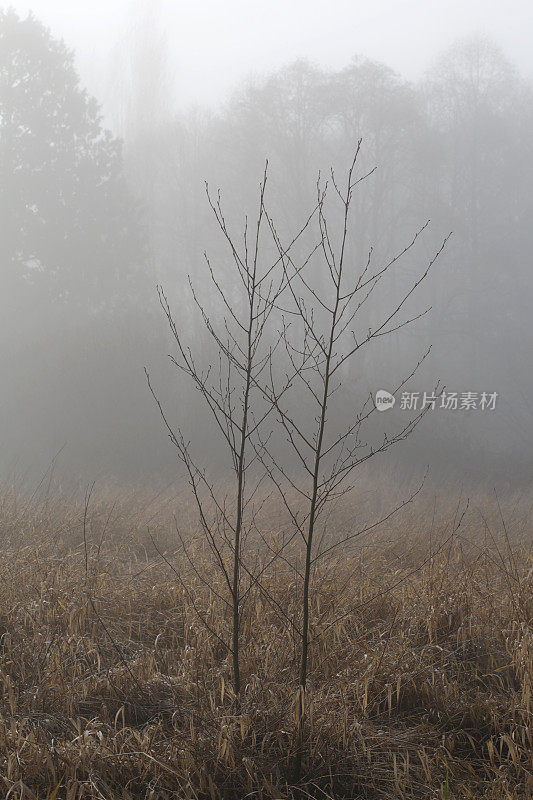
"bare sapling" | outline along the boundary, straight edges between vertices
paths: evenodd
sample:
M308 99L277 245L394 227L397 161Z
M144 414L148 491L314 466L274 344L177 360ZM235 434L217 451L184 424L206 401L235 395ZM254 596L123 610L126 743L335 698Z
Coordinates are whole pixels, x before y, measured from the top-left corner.
M357 177L356 172L361 145L360 140L353 160L348 170L345 186L341 188L332 169L330 183L317 179L317 219L319 248L311 247L314 258L299 263L283 244L273 219L267 214L272 237L277 247L285 279L285 291L280 305L283 321L280 333L287 371L291 377L291 391L279 392L274 371L270 371L271 383L263 388L264 396L276 407L276 415L298 468L296 477L277 456L264 463L301 538L303 551L301 618L295 748L293 768L295 780L300 780L304 747L306 691L310 658L310 620L313 578L325 558L390 518L414 498L420 487L373 524L327 542L323 531L317 537L317 528L328 505L353 490L353 478L357 468L408 437L427 411L427 406L374 444L367 442L365 433L376 409L372 392L367 395L358 412L340 430L335 415L342 420L342 377L353 370L354 363L375 341L394 335L426 314L430 309L409 313L408 302L429 272L446 243L448 236L429 261L399 295L389 298L390 307L381 309L379 319L369 326L365 313L372 304L375 290L413 248L429 223L423 225L402 250L384 264L374 266L372 248L363 267L356 272L350 245L350 211L356 188L371 176L374 169ZM428 348L392 390L398 393L416 372L429 353Z
M186 435L172 424L147 375L148 383L171 440L185 469L196 509L202 536L211 554L213 563L222 579L222 588L214 587L190 553L190 542L176 523L176 528L186 560L200 583L207 587L231 617L230 632L225 636L216 630L193 597L195 610L207 629L231 655L234 694L238 697L241 690L240 637L243 603L254 586L267 595L267 599L275 603L261 583L261 575L280 553L273 553L267 563L260 566L248 564L244 554L249 533L256 528L256 518L261 504L256 502L258 490L268 476L261 464L268 458L268 443L261 433L275 406L259 388L270 374L275 351L280 342L271 326L271 317L287 284L277 246L273 247L264 200L267 178L267 165L260 187L258 209L252 233L246 218L242 238L234 236L225 218L219 191L214 199L206 182L207 199L231 257L230 274L216 267L206 252L205 259L210 295L203 299L189 275L190 294L212 346L207 353L191 347L184 332L179 329L165 292L158 286L159 299L178 351L169 357L174 366L192 382L214 422L233 474L233 493L229 491L198 464ZM288 253L310 223L312 213L287 248ZM211 316L207 303L213 304L218 299L218 311ZM278 402L288 384L275 395Z

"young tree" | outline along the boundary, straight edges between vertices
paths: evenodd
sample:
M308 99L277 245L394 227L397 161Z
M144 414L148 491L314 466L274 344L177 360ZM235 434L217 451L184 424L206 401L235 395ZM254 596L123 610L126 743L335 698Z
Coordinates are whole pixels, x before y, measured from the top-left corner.
M392 274L399 260L410 252L428 224L423 225L405 247L385 264L375 266L370 252L366 263L359 273L353 269L353 248L350 241L350 211L356 187L372 175L374 169L357 177L356 171L361 145L360 139L343 188L338 185L335 174L331 172L332 198L339 208L331 207L328 195L328 183L317 182L317 213L319 250L313 244L310 251L322 261L324 280L317 281L307 274L308 257L303 263L296 262L279 237L273 219L268 216L272 236L277 246L285 280L282 312L292 322L283 324L280 334L290 375L290 391L276 384L276 370L269 370L270 385L263 387L264 397L275 406L277 417L300 468L297 477L292 477L278 456L265 465L303 541L302 612L299 669L299 688L294 776L298 781L301 774L304 742L305 702L309 664L311 599L314 573L326 556L355 540L369 530L352 532L328 544L324 536L317 536L317 528L327 506L353 489L352 476L361 465L407 438L427 411L429 404L374 444L368 423L377 410L371 393L355 415L346 415L341 405L347 400L340 391L351 362L372 344L403 329L429 312L410 312L408 302L427 275L445 245L446 240L412 283L389 301L389 307L381 307L384 298L377 299L377 290L383 280ZM429 349L399 382L393 393L400 392L428 354ZM385 514L387 520L414 498L416 492ZM295 489L298 499L296 507L289 497ZM368 304L372 297L375 309L368 314ZM257 452L263 462L265 454ZM383 519L370 526L376 527Z
M175 367L187 376L198 391L215 424L233 472L233 492L217 489L217 482L196 461L184 432L172 424L154 390L147 371L148 383L170 437L185 468L196 507L201 531L213 557L213 562L222 579L223 593L215 589L189 554L189 544L178 529L178 535L188 562L201 583L209 586L222 605L231 611L230 631L224 638L208 622L205 613L195 606L202 622L231 655L235 696L241 692L240 635L243 602L254 586L266 593L259 578L280 553L254 572L243 555L247 539L255 527L257 510L253 500L266 475L265 471L252 474L254 468L268 457L268 443L261 438L261 431L276 405L261 389L272 366L276 343L272 338L271 317L286 286L278 252L267 246L265 235L270 238L264 199L267 177L265 167L255 224L251 234L246 219L242 241L238 243L226 221L219 194L213 199L206 184L208 201L230 253L233 268L229 275L221 268L216 269L206 253L205 260L211 291L220 304L214 322L208 308L209 297L202 299L197 287L189 277L192 296L214 349L207 354L193 350L183 330L179 329L164 291L159 288L159 298L178 352L170 358ZM284 251L289 252L308 225L309 219ZM276 395L276 403L288 387L287 382ZM235 285L240 290L236 298Z
M214 419L231 460L234 476L234 492L220 494L213 479L196 462L184 433L172 426L148 378L149 386L187 474L197 509L202 533L209 546L227 592L214 594L231 610L231 630L225 640L209 624L204 611L196 609L203 622L232 656L235 695L241 688L239 651L242 603L254 586L275 606L260 579L264 573L299 536L303 544L303 571L296 565L295 573L302 576L301 626L284 616L299 639L298 704L293 768L295 781L300 779L304 747L305 703L310 656L313 577L323 559L393 516L416 496L418 489L372 525L331 542L317 531L327 506L353 489L352 476L360 466L408 437L429 408L428 404L374 444L362 439L377 408L370 393L356 414L346 414L339 405L341 383L352 361L371 344L401 330L428 313L409 310L409 302L444 247L446 240L412 283L385 308L376 299L378 287L416 243L428 224L422 225L402 251L380 266L374 265L371 250L362 271L354 273L350 231L350 210L355 189L375 170L356 176L361 140L346 178L346 187L341 190L332 171L333 200L340 204L340 214L332 219L327 183L317 182L317 201L304 223L285 245L265 204L266 171L261 187L254 239L250 244L247 223L240 249L226 222L219 197L214 202L208 192L211 209L230 249L236 281L222 286L223 271L215 269L206 255L209 278L225 314L216 324L191 283L192 293L205 327L215 345L215 355L194 353L177 326L165 294L160 289L160 300L178 350L171 358L175 366L193 382ZM255 525L254 495L265 481L278 491L292 527L292 533L261 567L252 570L246 561L245 544ZM396 394L405 386L428 354L429 349L393 388ZM190 565L202 584L210 583L187 553L188 543L177 531ZM282 433L289 447L289 456L278 447Z

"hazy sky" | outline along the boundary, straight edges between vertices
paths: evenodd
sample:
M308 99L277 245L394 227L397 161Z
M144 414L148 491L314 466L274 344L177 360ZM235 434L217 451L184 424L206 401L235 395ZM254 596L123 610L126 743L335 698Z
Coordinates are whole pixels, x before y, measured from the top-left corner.
M217 103L242 78L252 71L263 73L299 57L307 57L326 66L341 67L356 53L386 62L407 77L416 79L431 62L436 53L457 38L478 32L495 39L526 75L533 76L533 49L531 45L533 14L533 0L377 0L362 2L355 0L156 0L145 0L145 4L159 8L167 38L171 69L175 77L176 96L180 105ZM111 53L139 16L142 0L35 0L29 3L11 0L10 4L22 12L31 9L76 51L83 82L96 94L102 94Z

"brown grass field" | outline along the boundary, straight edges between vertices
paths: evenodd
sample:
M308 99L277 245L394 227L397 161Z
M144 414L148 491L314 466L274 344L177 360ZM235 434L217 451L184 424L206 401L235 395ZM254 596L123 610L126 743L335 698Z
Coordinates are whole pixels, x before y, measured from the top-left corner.
M216 594L224 589L193 529L193 516L184 494L104 490L94 493L89 508L73 497L41 490L32 496L7 486L0 491L0 795L5 798L139 800L263 798L489 798L496 800L533 797L533 581L531 500L525 495L474 494L463 516L465 496L425 490L403 511L323 565L314 577L311 658L303 777L298 787L291 785L290 761L295 727L300 582L294 557L276 561L249 593L242 612L242 701L237 705L231 689L231 662L225 649L200 621L200 613L222 639L227 635L229 616ZM358 490L330 520L328 536L343 536L354 522L380 511L380 501L369 491ZM181 553L173 533L173 513L191 537L195 571ZM273 506L262 519L274 548L285 524ZM402 492L389 490L392 505Z

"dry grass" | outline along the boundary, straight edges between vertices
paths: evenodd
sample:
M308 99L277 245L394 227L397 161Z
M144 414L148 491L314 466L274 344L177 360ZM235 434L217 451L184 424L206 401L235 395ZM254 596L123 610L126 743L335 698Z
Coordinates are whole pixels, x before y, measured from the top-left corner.
M315 578L305 779L297 791L288 779L296 703L295 666L297 646L291 624L298 624L298 580L294 571L280 561L264 575L271 602L258 590L250 594L243 616L243 699L239 708L233 699L228 655L198 620L199 607L222 636L228 622L215 597L185 564L173 559L184 585L150 547L146 524L173 560L168 498L140 498L140 493L94 498L86 526L87 550L83 541L83 505L59 496L27 499L6 488L0 496L0 777L5 798L101 798L112 799L288 797L339 798L523 798L532 797L533 566L527 500L509 497L500 512L491 499L475 498L455 536L448 536L454 511L427 509L421 499L396 520ZM335 524L345 530L353 511L345 506ZM182 516L187 517L184 502L177 501ZM220 578L211 576L215 591Z

